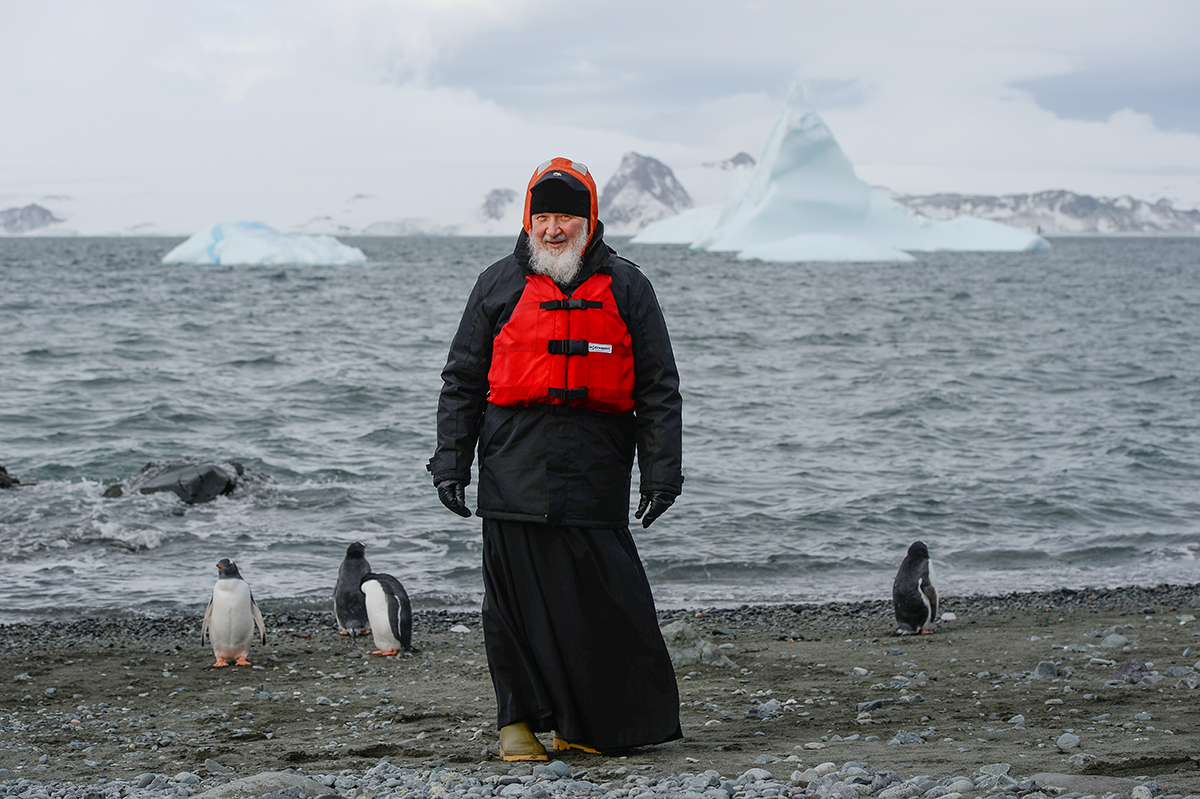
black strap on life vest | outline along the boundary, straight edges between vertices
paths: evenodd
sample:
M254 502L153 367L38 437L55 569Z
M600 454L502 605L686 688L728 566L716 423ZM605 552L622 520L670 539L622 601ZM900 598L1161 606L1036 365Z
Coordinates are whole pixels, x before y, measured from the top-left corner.
M580 310L589 308L598 309L603 307L603 303L599 301L595 301L578 298L565 298L563 299L547 301L540 303L540 307L545 310Z
M585 387L571 389L555 388L548 388L548 395L554 398L563 399L568 401L586 399L588 389Z
M566 339L562 340L548 340L548 353L554 355L587 355L589 350L589 342L585 340L577 340Z

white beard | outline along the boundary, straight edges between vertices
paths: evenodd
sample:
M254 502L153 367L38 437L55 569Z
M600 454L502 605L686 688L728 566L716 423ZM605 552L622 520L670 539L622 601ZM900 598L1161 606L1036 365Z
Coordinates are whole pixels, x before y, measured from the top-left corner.
M565 286L573 282L578 275L582 264L582 254L588 238L588 228L586 224L583 229L568 245L562 252L556 253L550 251L543 241L530 237L530 267L534 272L551 278L556 284Z

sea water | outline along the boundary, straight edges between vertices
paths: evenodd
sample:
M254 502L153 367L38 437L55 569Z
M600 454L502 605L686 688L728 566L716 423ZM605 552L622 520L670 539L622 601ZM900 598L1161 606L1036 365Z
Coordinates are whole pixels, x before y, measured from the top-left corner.
M651 528L633 530L660 607L888 598L897 566L912 540L929 544L943 595L1200 581L1200 239L1055 239L1048 253L925 253L909 264L779 264L737 261L732 255L612 242L650 276L666 315L681 373L684 402L684 494ZM482 594L479 519L461 519L441 507L424 466L434 448L436 403L447 347L477 273L511 249L513 238L346 238L368 255L368 264L344 266L167 266L160 259L178 239L0 238L0 462L24 485L0 493L0 622L95 615L191 613L208 601L219 558L234 558L261 604L327 607L346 545L361 539L372 567L400 578L418 607L476 608ZM137 473L147 462L237 460L251 476L233 494L190 507L170 493L104 498L105 488Z

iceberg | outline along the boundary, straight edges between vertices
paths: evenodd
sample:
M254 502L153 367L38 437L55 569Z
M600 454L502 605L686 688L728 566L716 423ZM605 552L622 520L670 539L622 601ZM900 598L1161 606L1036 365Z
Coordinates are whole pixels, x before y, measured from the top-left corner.
M922 218L897 202L873 190L855 174L854 168L827 126L805 100L799 85L793 87L786 105L749 180L735 186L728 202L723 206L703 206L649 225L631 240L639 244L687 244L696 249L737 253L739 258L791 262L814 261L912 261L911 251L1020 251L1049 249L1049 243L1035 234L995 222L969 217L941 220Z
M195 234L166 254L161 261L166 264L211 265L333 265L366 263L366 257L361 250L344 244L328 235L302 236L283 233L261 223L246 221L232 221L215 224Z

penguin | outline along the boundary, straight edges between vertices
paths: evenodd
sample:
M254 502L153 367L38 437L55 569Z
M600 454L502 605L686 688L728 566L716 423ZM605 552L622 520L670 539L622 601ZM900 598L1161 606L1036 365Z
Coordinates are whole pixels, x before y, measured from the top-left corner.
M360 586L365 599L365 605L375 643L378 648L371 654L384 655L393 655L402 649L406 654L417 651L411 646L412 616L410 600L402 584L393 576L380 573L367 573L361 579Z
M930 634L929 628L937 616L938 599L928 549L925 543L916 540L909 548L899 568L893 584L893 604L898 626L893 635Z
M370 627L363 593L360 588L362 577L372 571L365 557L365 544L356 541L347 548L346 555L340 566L334 593L334 615L341 634L353 636L370 633Z
M217 563L219 577L214 587L212 596L205 613L201 631L201 644L207 634L216 658L215 667L226 667L231 659L238 665L252 665L246 658L253 638L255 624L259 630L261 643L265 646L266 638L265 626L262 615L252 596L250 588L241 576L235 563L226 558Z

